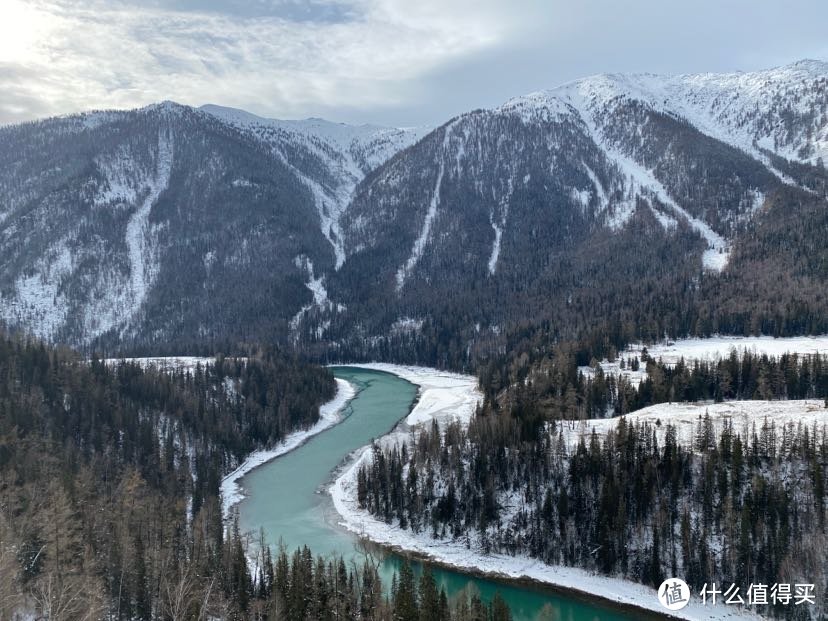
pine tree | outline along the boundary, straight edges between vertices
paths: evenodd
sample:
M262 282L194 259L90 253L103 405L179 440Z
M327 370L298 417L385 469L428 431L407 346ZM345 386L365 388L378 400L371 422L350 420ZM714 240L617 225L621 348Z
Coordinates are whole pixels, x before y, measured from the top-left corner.
M429 566L425 565L420 577L419 588L419 597L420 621L443 621L441 617L440 598L433 575Z
M507 604L499 592L496 592L491 604L491 610L490 617L491 621L511 621L512 619L511 613Z
M394 614L395 621L419 621L419 613L414 576L411 566L407 560L404 560L400 568L396 589L393 600Z

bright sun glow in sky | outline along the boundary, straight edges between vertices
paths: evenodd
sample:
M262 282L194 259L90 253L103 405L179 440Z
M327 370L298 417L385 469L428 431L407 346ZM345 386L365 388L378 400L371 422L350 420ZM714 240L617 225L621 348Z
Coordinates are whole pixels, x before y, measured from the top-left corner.
M756 3L751 0L698 0L692 3L639 0L629 3L612 0L416 0L83 0L0 0L0 124L89 109L135 107L166 99L193 105L212 103L243 108L262 115L286 118L320 116L343 121L407 125L439 123L465 110L499 104L510 97L603 71L687 72L748 70L772 67L808 57L828 58L824 26L828 21L828 4L821 0Z
M13 62L20 62L24 63L33 56L37 42L40 38L45 36L47 17L22 0L3 0L2 13L2 19L0 19L0 62L4 63Z

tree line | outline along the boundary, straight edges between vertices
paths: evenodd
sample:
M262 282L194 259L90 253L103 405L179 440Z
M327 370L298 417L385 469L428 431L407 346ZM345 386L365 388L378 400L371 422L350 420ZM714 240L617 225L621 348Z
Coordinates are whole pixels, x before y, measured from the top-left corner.
M645 347L640 354L624 354L610 348L606 355L621 368L621 373L605 373L594 357L588 358L583 351L562 344L550 354L531 361L527 358L484 365L479 372L480 386L488 401L497 402L496 407L510 408L517 402L536 404L545 418L569 419L598 418L629 413L651 405L670 402L723 401L729 400L828 399L828 357L820 354L786 354L775 356L733 349L728 355L712 360L680 360L672 364L653 358ZM626 370L646 373L639 384L625 375ZM590 366L589 372L584 372L584 366Z

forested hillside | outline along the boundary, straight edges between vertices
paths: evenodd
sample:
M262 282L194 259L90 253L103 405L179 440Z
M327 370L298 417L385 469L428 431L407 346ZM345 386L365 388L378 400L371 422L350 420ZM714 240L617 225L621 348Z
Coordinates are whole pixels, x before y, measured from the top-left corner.
M648 356L644 350L643 360L628 358L623 363L647 370L641 384L603 374L597 365L589 378L578 370L575 356L565 352L516 376L491 368L481 378L486 400L467 428L457 423L422 429L409 441L393 446L376 444L371 457L359 469L356 480L358 504L379 519L433 542L463 542L476 552L531 556L551 565L573 566L656 586L667 576L682 576L696 593L705 582L749 584L812 583L821 598L828 582L825 563L828 459L828 433L818 414L828 408L828 357L819 355L770 357L746 352L715 360L667 365ZM654 404L756 399L773 413L775 400L811 399L809 407L820 411L806 422L795 413L778 423L756 416L744 425L728 415L714 421L699 405L688 436L688 420L673 421L667 409L639 424L622 416L596 429L576 432L578 421L629 413ZM812 607L795 610L780 603L759 611L772 616L819 619L826 607L822 599Z
M9 619L12 612L33 611L49 619L199 619L206 615L227 616L246 610L251 586L242 540L237 530L225 533L218 490L222 476L251 450L274 443L290 431L314 424L320 404L332 398L335 388L331 373L274 352L252 352L246 361L221 359L190 374L162 372L132 364L107 364L99 360L85 361L70 351L50 349L39 342L3 336L0 340L0 618Z

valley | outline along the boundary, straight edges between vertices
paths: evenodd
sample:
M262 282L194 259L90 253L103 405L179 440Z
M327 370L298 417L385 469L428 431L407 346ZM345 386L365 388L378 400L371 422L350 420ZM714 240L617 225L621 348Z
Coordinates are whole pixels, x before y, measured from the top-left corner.
M344 518L349 529L357 528L356 537L366 536L371 542L389 543L376 535L369 522L354 521L342 507L343 498L335 491L333 507L327 492L332 471L336 471L349 452L394 427L400 421L427 424L435 409L424 405L426 401L442 404L443 411L453 410L474 392L473 380L444 374L427 369L401 369L388 365L382 373L366 367L339 367L334 369L337 377L357 386L357 397L347 407L347 418L340 425L299 449L251 472L240 481L247 495L238 506L241 526L253 535L263 528L268 543L283 545L290 550L305 544L324 554L342 555L350 562L361 564L362 555L373 550L359 545L356 538L337 529L337 523ZM589 594L573 597L517 583L499 582L448 568L433 567L436 584L452 599L465 592L477 592L488 602L497 591L505 598L516 621L529 621L541 615L563 615L574 620L599 618L611 620L632 619L633 615L608 608L600 603L590 604ZM401 558L380 549L374 551L384 585L390 585L394 574L400 571ZM416 394L414 386L388 374L395 372L421 382L420 397L411 415L406 414ZM335 481L335 489L340 488L344 474ZM419 551L402 545L404 553ZM352 460L347 458L347 468L352 468Z
M668 576L684 577L694 596L677 618L821 618L826 614L828 466L828 61L803 60L760 71L692 74L602 73L466 111L422 128L274 119L219 105L192 106L166 101L128 110L90 111L0 127L0 619L237 620L465 621L606 620L664 616L655 590ZM710 582L815 584L816 601L794 609L781 600L745 606L704 605L695 594Z

